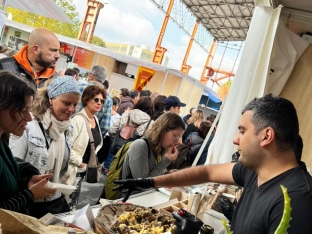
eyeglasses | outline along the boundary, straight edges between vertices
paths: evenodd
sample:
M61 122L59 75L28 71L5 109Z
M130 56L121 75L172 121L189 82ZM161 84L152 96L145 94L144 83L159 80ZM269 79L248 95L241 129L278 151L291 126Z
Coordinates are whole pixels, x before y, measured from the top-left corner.
M91 72L87 73L90 75L96 76Z
M96 103L100 102L102 105L106 102L105 101L104 99L95 98L93 99Z
M182 137L178 135L174 132L171 130L170 130L173 134L175 138L175 140L179 141Z

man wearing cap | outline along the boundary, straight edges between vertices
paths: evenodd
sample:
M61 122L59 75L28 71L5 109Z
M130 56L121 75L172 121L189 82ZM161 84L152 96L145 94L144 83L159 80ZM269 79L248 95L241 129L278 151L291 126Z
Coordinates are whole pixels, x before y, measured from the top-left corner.
M10 57L0 59L0 70L7 70L12 72L30 82L37 87L42 87L47 79L54 77L55 73L56 73L55 68L57 62L60 57L59 48L60 50L60 44L58 39L55 34L51 31L47 29L43 28L36 28L30 33L29 38L29 44L21 48L19 52Z
M106 89L103 84L106 79L107 72L105 67L101 65L95 65L88 74L87 78L88 82L83 82L79 83L79 87L81 94L82 94L85 88L92 85L96 85L106 90ZM108 131L110 127L111 118L112 112L112 99L110 95L106 91L106 97L104 105L103 105L101 110L97 113L97 117L98 117L103 140L105 135ZM82 110L83 106L82 106L81 102L80 102L77 107L76 111L78 112Z
M187 105L184 103L180 102L180 99L176 96L168 96L170 97L166 98L165 103L165 112L171 111L172 112L177 113L175 114L180 114L180 107L184 107Z

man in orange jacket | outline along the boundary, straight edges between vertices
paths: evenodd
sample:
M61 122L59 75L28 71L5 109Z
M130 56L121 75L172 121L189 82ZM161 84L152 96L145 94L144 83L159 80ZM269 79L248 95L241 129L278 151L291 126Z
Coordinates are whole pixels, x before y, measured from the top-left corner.
M51 31L47 29L43 28L36 28L30 33L29 40L29 44L22 47L20 51L11 57L4 58L0 59L0 70L9 70L23 78L32 83L38 87L42 87L46 80L54 76L56 72L55 69L56 63L60 57L60 44L58 39L55 34Z

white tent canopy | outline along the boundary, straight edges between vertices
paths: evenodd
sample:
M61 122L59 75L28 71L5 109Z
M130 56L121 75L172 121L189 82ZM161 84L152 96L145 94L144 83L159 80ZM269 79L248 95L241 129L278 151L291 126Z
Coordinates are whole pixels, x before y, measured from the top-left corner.
M280 20L281 6L274 9L270 6L258 6L257 3L250 26L242 56L234 81L223 107L217 132L209 148L206 164L223 163L229 162L233 153L235 152L237 147L233 145L232 141L239 130L237 128L241 113L242 108L255 97L260 97L268 93L272 93L276 95L280 94L296 62L308 45L303 39L289 31ZM195 166L198 159L201 154L210 134L208 134L193 164Z

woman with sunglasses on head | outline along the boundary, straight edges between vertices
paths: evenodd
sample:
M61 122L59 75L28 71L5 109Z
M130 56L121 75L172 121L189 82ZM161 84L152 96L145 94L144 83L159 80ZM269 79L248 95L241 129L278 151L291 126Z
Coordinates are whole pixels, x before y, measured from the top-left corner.
M44 198L56 192L56 189L44 187L47 183L46 178L50 178L53 174L41 175L35 170L24 173L19 167L15 158L4 139L4 134L13 134L17 137L22 136L26 128L28 122L32 120L30 113L30 109L36 92L32 86L27 82L18 77L12 73L7 71L0 71L0 125L0 182L1 186L0 201L0 209L4 209L24 213L25 209L24 208L33 203L34 200Z
M70 154L72 147L72 134L73 128L70 121L71 116L74 112L80 98L79 88L77 83L71 76L60 76L52 81L49 86L39 89L33 104L31 111L33 118L31 122L27 125L27 129L22 136L18 138L11 136L10 141L10 148L15 156L30 163L39 170L41 174L53 172L53 176L50 181L56 183L60 183L62 177L67 170ZM58 191L48 199L36 200L33 204L29 209L30 215L35 217L40 218L47 213L59 213L69 211L69 207L63 195Z
M172 112L167 112L160 116L153 124L151 128L146 131L145 135L149 144L143 139L135 140L130 146L126 154L126 155L122 170L122 179L135 178L133 179L151 177L160 175L164 173L166 168L170 165L171 161L176 160L178 153L177 146L185 129L185 124L180 116Z

